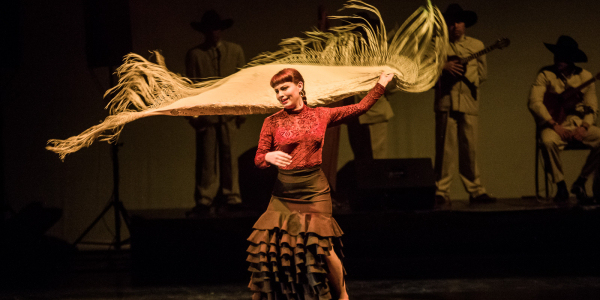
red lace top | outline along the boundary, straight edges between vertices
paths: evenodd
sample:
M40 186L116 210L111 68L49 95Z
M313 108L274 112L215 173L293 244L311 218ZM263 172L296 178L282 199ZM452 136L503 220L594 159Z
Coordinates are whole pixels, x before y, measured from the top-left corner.
M284 109L266 118L261 131L255 161L256 166L260 168L266 168L271 165L265 160L266 153L274 151L282 151L291 155L293 161L288 166L281 168L286 170L310 168L320 165L322 161L322 150L326 128L339 125L350 118L358 116L368 111L383 94L386 89L378 82L375 87L358 103L346 106L331 108L323 107L311 108L306 105L299 111L288 111Z

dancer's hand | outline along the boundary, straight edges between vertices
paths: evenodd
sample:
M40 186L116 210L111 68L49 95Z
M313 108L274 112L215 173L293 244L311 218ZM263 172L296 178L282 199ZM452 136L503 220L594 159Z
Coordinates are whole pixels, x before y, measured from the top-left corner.
M394 73L388 73L382 72L379 79L378 83L385 87L394 77Z
M278 167L285 167L289 165L292 161L292 157L288 154L284 152L280 151L272 151L274 152L270 152L265 155L265 160L269 163Z

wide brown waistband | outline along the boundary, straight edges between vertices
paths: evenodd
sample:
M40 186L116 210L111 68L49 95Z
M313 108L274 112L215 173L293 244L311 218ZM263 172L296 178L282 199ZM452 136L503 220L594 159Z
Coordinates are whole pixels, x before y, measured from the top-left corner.
M309 169L293 170L280 170L275 183L272 195L286 202L295 203L327 201L330 200L330 188L326 178L322 170L317 166Z
M328 193L318 194L313 196L309 199L299 199L283 197L275 195L272 195L273 198L276 198L283 202L290 203L296 203L301 204L309 202L316 202L327 201L331 199L330 193L326 192Z
M332 206L330 201L289 201L273 196L267 210L276 211L282 212L283 211L303 213L316 213L328 216L332 215Z
M283 175L302 176L310 175L311 174L320 171L321 167L321 165L319 165L314 167L302 169L294 169L288 170L282 169L278 169L278 172Z

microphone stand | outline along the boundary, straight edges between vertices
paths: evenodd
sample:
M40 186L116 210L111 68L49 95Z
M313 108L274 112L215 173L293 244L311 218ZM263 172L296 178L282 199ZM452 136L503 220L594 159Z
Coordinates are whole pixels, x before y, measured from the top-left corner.
M96 218L76 240L73 244L75 246L80 243L102 245L112 245L116 250L120 250L121 246L129 243L129 239L121 240L121 217L130 232L130 220L129 215L122 202L119 195L120 176L119 167L119 158L118 153L119 149L123 144L116 141L111 146L111 154L113 170L113 194L112 192L111 200L103 210ZM83 239L89 232L104 216L112 207L114 211L115 233L115 241L110 243L90 242L82 242ZM112 88L114 84L112 70L112 66L108 66L109 76L109 83Z

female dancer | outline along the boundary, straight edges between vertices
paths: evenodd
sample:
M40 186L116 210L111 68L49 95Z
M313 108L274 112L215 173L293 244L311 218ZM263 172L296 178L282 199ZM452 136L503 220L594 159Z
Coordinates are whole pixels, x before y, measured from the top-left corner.
M284 109L266 118L262 128L255 163L260 169L275 165L279 172L268 208L255 224L249 239L248 260L252 274L249 286L254 293L253 300L274 299L331 299L330 283L334 294L340 299L348 299L344 278L344 270L340 259L342 246L339 237L344 234L332 216L329 184L320 168L324 136L327 126L334 126L368 111L382 94L393 75L382 73L377 84L360 103L343 107L329 108L322 107L314 108L307 107L304 80L297 70L286 67L271 78L271 85Z

